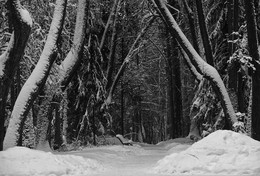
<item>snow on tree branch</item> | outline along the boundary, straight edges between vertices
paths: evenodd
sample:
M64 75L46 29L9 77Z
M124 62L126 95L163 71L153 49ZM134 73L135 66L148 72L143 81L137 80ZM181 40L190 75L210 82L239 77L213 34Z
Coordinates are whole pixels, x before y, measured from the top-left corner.
M18 145L21 145L20 136L22 129L23 124L30 109L40 90L44 86L52 65L56 57L57 43L58 38L61 33L65 16L67 0L57 0L52 22L46 42L43 51L37 64L31 75L25 83L20 92L15 103L11 116L10 122L6 134L4 142L4 148L7 148Z

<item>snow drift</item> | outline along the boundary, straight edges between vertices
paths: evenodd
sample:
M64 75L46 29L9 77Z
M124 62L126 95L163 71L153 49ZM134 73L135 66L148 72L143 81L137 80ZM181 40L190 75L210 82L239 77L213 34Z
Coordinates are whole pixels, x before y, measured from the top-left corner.
M246 174L255 174L260 173L260 142L253 139L245 135L225 130L219 130L207 136L207 137L196 143L186 150L179 153L173 153L169 155L158 161L155 168L155 172L159 173L170 174L226 174L233 174L237 175Z
M80 156L68 155L55 155L50 152L46 152L35 150L30 149L23 147L14 147L0 153L0 175L18 176L27 175L60 175L64 176L69 175L75 175L79 176L88 175L99 172L99 171L103 170L103 166L99 164L96 160L90 159L86 159Z

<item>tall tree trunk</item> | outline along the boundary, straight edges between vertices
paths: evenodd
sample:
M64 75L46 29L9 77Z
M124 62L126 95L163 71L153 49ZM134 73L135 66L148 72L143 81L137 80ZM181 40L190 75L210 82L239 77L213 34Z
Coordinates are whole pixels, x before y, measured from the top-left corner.
M260 142L260 96L259 92L260 88L260 64L259 66L260 59L258 47L258 42L255 13L254 5L254 1L252 0L246 0L244 1L245 5L246 19L247 23L248 43L249 53L252 58L255 69L253 72L252 77L252 107L251 124L252 122L251 133L252 137Z
M174 138L179 137L182 135L182 123L183 119L182 104L182 88L181 77L180 64L179 55L178 44L174 37L170 39L170 45L172 50L172 54L173 64L172 70L173 69L173 81L174 95L174 109L175 115L172 117L170 118L174 118L172 122L173 122L172 127L173 132L173 136ZM175 1L177 0L171 0L167 2L173 7L178 9L178 3ZM173 17L177 18L177 13L172 10L170 10L171 13Z
M19 63L24 53L25 48L30 34L32 24L32 20L29 14L29 12L22 7L19 0L7 0L6 4L9 12L9 25L13 28L13 32L7 49L0 57L0 113L0 151L3 150L3 144L5 133L5 129L4 125L6 118L6 103L10 87L14 78L14 75L19 65Z
M106 89L107 91L110 87L112 83L112 77L114 69L115 55L116 48L117 42L117 20L119 8L119 4L117 8L116 6L116 11L113 13L115 13L114 15L113 26L112 26L113 28L111 40L110 52L109 55L108 60L107 77L107 82Z
M121 131L122 129L121 134L124 135L124 103L125 105L124 100L124 84L122 79L121 84ZM121 43L121 55L122 59L121 57L122 63L120 64L123 64L125 56L124 40L124 39L122 36Z
M121 82L121 93L120 97L121 105L121 126L120 124L121 128L121 134L124 135L124 89L123 82Z
M55 129L55 134L53 148L54 150L59 149L59 148L61 145L63 141L62 142L61 124L62 124L61 122L60 111L59 113L60 109L60 105L58 104L56 104L54 105L55 109L54 107L55 115L55 125L54 123Z
M234 44L232 41L234 40L233 33L235 30L234 26L235 24L235 19L237 19L238 17L235 18L234 11L235 9L234 4L234 0L228 0L227 3L227 10L228 8L227 14L228 32L227 40L228 42L228 56L231 57L234 51ZM232 102L235 109L237 109L238 99L237 88L238 90L238 67L239 67L238 63L233 63L228 71L229 78L228 80L228 84L229 92L232 98ZM236 10L238 10L237 8Z
M228 42L228 51L229 55L227 56L231 57L233 53L234 50L233 49L232 37L234 35L232 35L234 23L233 18L234 20L234 16L233 9L234 11L233 3L234 5L234 0L228 0L227 3L227 7L228 11L227 14L228 32L227 40ZM235 65L236 64L232 65L229 71L229 76L228 87L233 91L231 92L235 92L237 88L237 71L238 71Z
M237 121L233 107L224 84L220 76L215 68L208 64L200 57L196 51L192 46L188 40L179 27L175 20L170 13L164 2L161 0L155 0L155 2L159 10L162 17L170 29L171 35L176 38L176 39L182 48L186 53L190 59L192 63L198 72L211 82L212 85L217 95L220 100L222 107L223 108L226 120L226 125L228 129L233 129L233 124Z
M57 42L62 30L65 15L67 0L57 0L54 15L48 36L47 40L40 58L35 68L30 76L23 86L21 91L16 101L11 117L8 129L7 130L6 137L4 143L4 148L7 148L18 145L21 145L22 141L19 141L20 136L22 129L23 124L30 109L33 103L40 91L44 86L52 65L56 57L57 53L56 54L57 48Z
M182 136L183 132L183 117L182 92L181 72L181 68L178 48L177 46L178 44L175 39L173 42L173 45L175 45L174 57L176 57L172 60L174 60L174 83L175 103L174 101L175 107L175 113L174 127L174 131L175 137L179 137Z
M172 58L173 56L171 52L171 39L168 34L169 32L167 29L166 33L167 41L166 45L167 61L166 67L167 81L167 118L169 122L169 134L171 139L174 138L174 123L175 115L174 98L174 90L173 71L173 60Z
M234 68L236 71L236 76L238 77L233 79L237 79L237 95L238 107L238 111L244 113L246 110L245 99L244 101L246 81L243 77L245 76L240 72L238 71L239 67L239 64L237 63L236 62ZM234 0L233 19L233 30L234 32L238 32L239 28L239 18L240 14L239 5L239 0ZM233 40L235 40L239 37L232 34ZM234 50L234 52L237 48L237 47L235 43L233 48Z
M207 28L205 23L205 19L204 15L203 8L201 0L196 0L197 14L198 12L198 18L200 29L202 39L205 52L207 63L211 65L212 66L214 66L214 62L212 52L211 45L209 39Z

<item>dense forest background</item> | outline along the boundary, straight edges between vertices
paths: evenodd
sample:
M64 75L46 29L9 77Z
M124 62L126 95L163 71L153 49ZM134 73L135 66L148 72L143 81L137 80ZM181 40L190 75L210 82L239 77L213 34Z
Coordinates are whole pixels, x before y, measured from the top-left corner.
M36 148L49 146L54 149L66 148L70 145L76 147L82 145L97 145L110 144L106 138L120 134L133 141L151 143L155 144L164 140L187 136L196 141L218 129L228 129L245 133L260 141L260 86L260 75L258 46L259 0L195 0L133 0L129 1L123 0L34 0L1 0L0 5L0 101L0 148L20 145Z

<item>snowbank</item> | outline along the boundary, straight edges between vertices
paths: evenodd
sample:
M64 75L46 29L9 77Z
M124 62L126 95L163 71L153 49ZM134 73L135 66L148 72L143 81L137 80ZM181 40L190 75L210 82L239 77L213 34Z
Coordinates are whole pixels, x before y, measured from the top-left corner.
M29 149L24 147L14 147L0 153L0 175L20 176L25 175L60 175L64 176L69 175L76 175L78 176L83 175L87 175L99 172L99 171L103 170L103 166L99 164L96 160L90 159L86 159L80 156L68 155L55 155L49 152L45 152L36 150Z
M169 155L158 161L154 169L156 173L173 174L216 174L233 174L237 175L246 174L260 174L260 142L242 134L236 133L231 131L223 130L219 130L207 136L207 137L196 143L186 150L179 153L173 153Z

